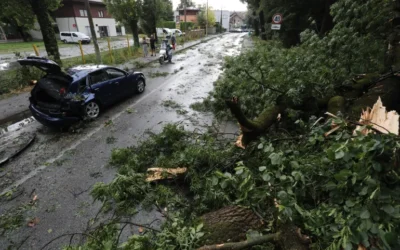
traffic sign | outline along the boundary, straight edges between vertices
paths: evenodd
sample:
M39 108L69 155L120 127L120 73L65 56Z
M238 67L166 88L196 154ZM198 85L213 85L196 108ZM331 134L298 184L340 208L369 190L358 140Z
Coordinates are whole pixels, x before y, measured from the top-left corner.
M276 13L278 14L274 14L272 18L272 23L275 24L281 24L283 20L283 18L282 14Z
M271 27L272 30L280 30L281 28L281 24L272 24Z

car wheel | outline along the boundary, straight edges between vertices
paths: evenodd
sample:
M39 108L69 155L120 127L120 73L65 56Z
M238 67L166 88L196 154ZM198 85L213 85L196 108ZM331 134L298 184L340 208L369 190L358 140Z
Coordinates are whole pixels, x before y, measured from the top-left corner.
M63 40L63 43L66 44L68 42L65 40Z
M98 117L100 113L100 107L98 103L94 101L91 101L85 105L85 114L86 118L94 119Z
M145 88L145 83L143 79L141 78L139 78L138 82L137 80L136 89L136 93L140 93L139 94L144 92Z

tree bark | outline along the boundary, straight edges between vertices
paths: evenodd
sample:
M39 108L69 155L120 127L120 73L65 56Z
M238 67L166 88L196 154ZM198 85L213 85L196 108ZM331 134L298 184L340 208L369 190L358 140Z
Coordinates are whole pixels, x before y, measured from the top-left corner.
M139 38L138 29L137 20L133 20L132 22L131 20L131 29L133 34L134 44L135 47L140 47Z
M262 40L266 40L267 39L266 34L265 23L266 25L265 21L264 12L262 9L259 13L260 26L261 34L261 38Z
M58 48L58 45L51 19L49 15L48 8L47 4L45 0L31 0L30 2L32 9L36 16L43 36L43 39L46 50L49 57L53 57L51 58L60 65L62 65Z
M260 35L259 25L259 21L256 14L256 11L253 11L253 17L254 15L253 23L253 27L255 31L255 36L259 37Z
M262 227L262 222L260 218L250 209L242 207L236 206L228 206L216 211L208 213L200 217L204 226L203 228L206 233L204 237L205 241L203 242L206 244L214 244L226 242L231 241L238 241L242 240L246 238L246 232L250 229L258 229Z
M247 231L251 229L256 230L261 229L264 224L258 216L250 209L237 206L229 206L206 214L201 217L204 226L203 229L205 232L204 239L204 244L209 244L197 249L200 250L228 249L248 249L252 246L263 244L267 242L273 242L278 245L284 250L307 250L310 242L309 237L302 235L300 229L289 223L280 225L277 233L262 236L246 241L245 240Z
M90 7L89 0L85 0L85 7L87 11L89 24L90 26L91 33L94 46L95 49L96 59L97 64L101 64L101 56L100 51L97 40L97 36L94 25Z
M319 31L320 36L322 36L324 35L332 29L334 25L333 22L333 18L330 13L330 9L331 5L336 1L334 0L326 0L325 5L324 14L321 26L320 33Z
M399 46L400 38L400 0L394 0L393 3L394 18L392 20L392 31L390 35L389 36L389 43L387 56L385 61L385 65L389 68L392 67L396 70L400 70L400 44Z

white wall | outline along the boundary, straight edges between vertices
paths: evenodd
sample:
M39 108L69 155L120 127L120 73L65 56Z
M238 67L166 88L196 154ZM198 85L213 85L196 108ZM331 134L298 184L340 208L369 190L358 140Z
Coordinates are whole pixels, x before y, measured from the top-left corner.
M73 17L68 17L70 18L56 18L56 21L60 32L67 31L79 31L76 25L75 20ZM58 36L57 37L58 39Z
M40 27L38 23L39 22L35 22L34 27L33 29L29 30L29 34L31 35L33 39L42 40L43 38L43 36L41 32Z
M76 18L62 18L57 18L57 23L60 31L78 31L86 34L91 37L89 26L89 22L87 18L76 17ZM99 26L107 26L108 30L109 36L117 36L116 27L116 23L115 19L109 18L93 18L94 23L97 36L98 37L100 37L99 28ZM125 29L126 28L122 27L122 35L125 35ZM72 27L75 25L73 24L76 24L76 26L77 27ZM76 23L75 22L75 19L76 19Z
M230 15L230 11L222 10L222 25L225 29L229 30ZM221 10L214 10L214 14L215 16L216 22L220 22L221 14Z

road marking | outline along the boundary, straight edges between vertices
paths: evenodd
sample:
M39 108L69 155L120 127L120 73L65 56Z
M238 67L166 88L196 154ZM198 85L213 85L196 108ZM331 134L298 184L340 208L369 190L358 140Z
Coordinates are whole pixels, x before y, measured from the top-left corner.
M91 137L96 133L100 131L104 127L100 126L93 130L67 148L61 151L56 157L51 158L46 162L50 164L48 164L39 166L23 177L1 191L0 196L1 196L13 189L18 187L33 177L41 171L45 169L56 161L60 159L67 152L74 149L82 143ZM126 108L132 108L136 106L149 97L154 93L173 81L169 80L160 85L149 93L142 97L136 102ZM122 115L126 113L125 109L110 118L112 122L113 122ZM191 46L194 47L197 45L202 45L202 43ZM211 40L213 39L208 39Z
M7 187L2 191L1 190L0 196L1 196L15 188L19 187L21 185L41 171L45 169L51 164L60 159L66 152L74 149L82 143L88 139L96 133L103 129L103 126L99 126L99 127L95 129L90 132L73 144L67 148L61 151L61 153L57 156L48 160L46 165L42 165L33 170L29 173L20 179L15 182L11 185ZM160 85L149 93L142 97L136 102L129 106L128 107L128 108L132 108L136 106L149 97L154 93L165 86L169 84L170 84L171 81L167 81ZM111 119L113 122L122 115L126 113L125 109L113 116Z

